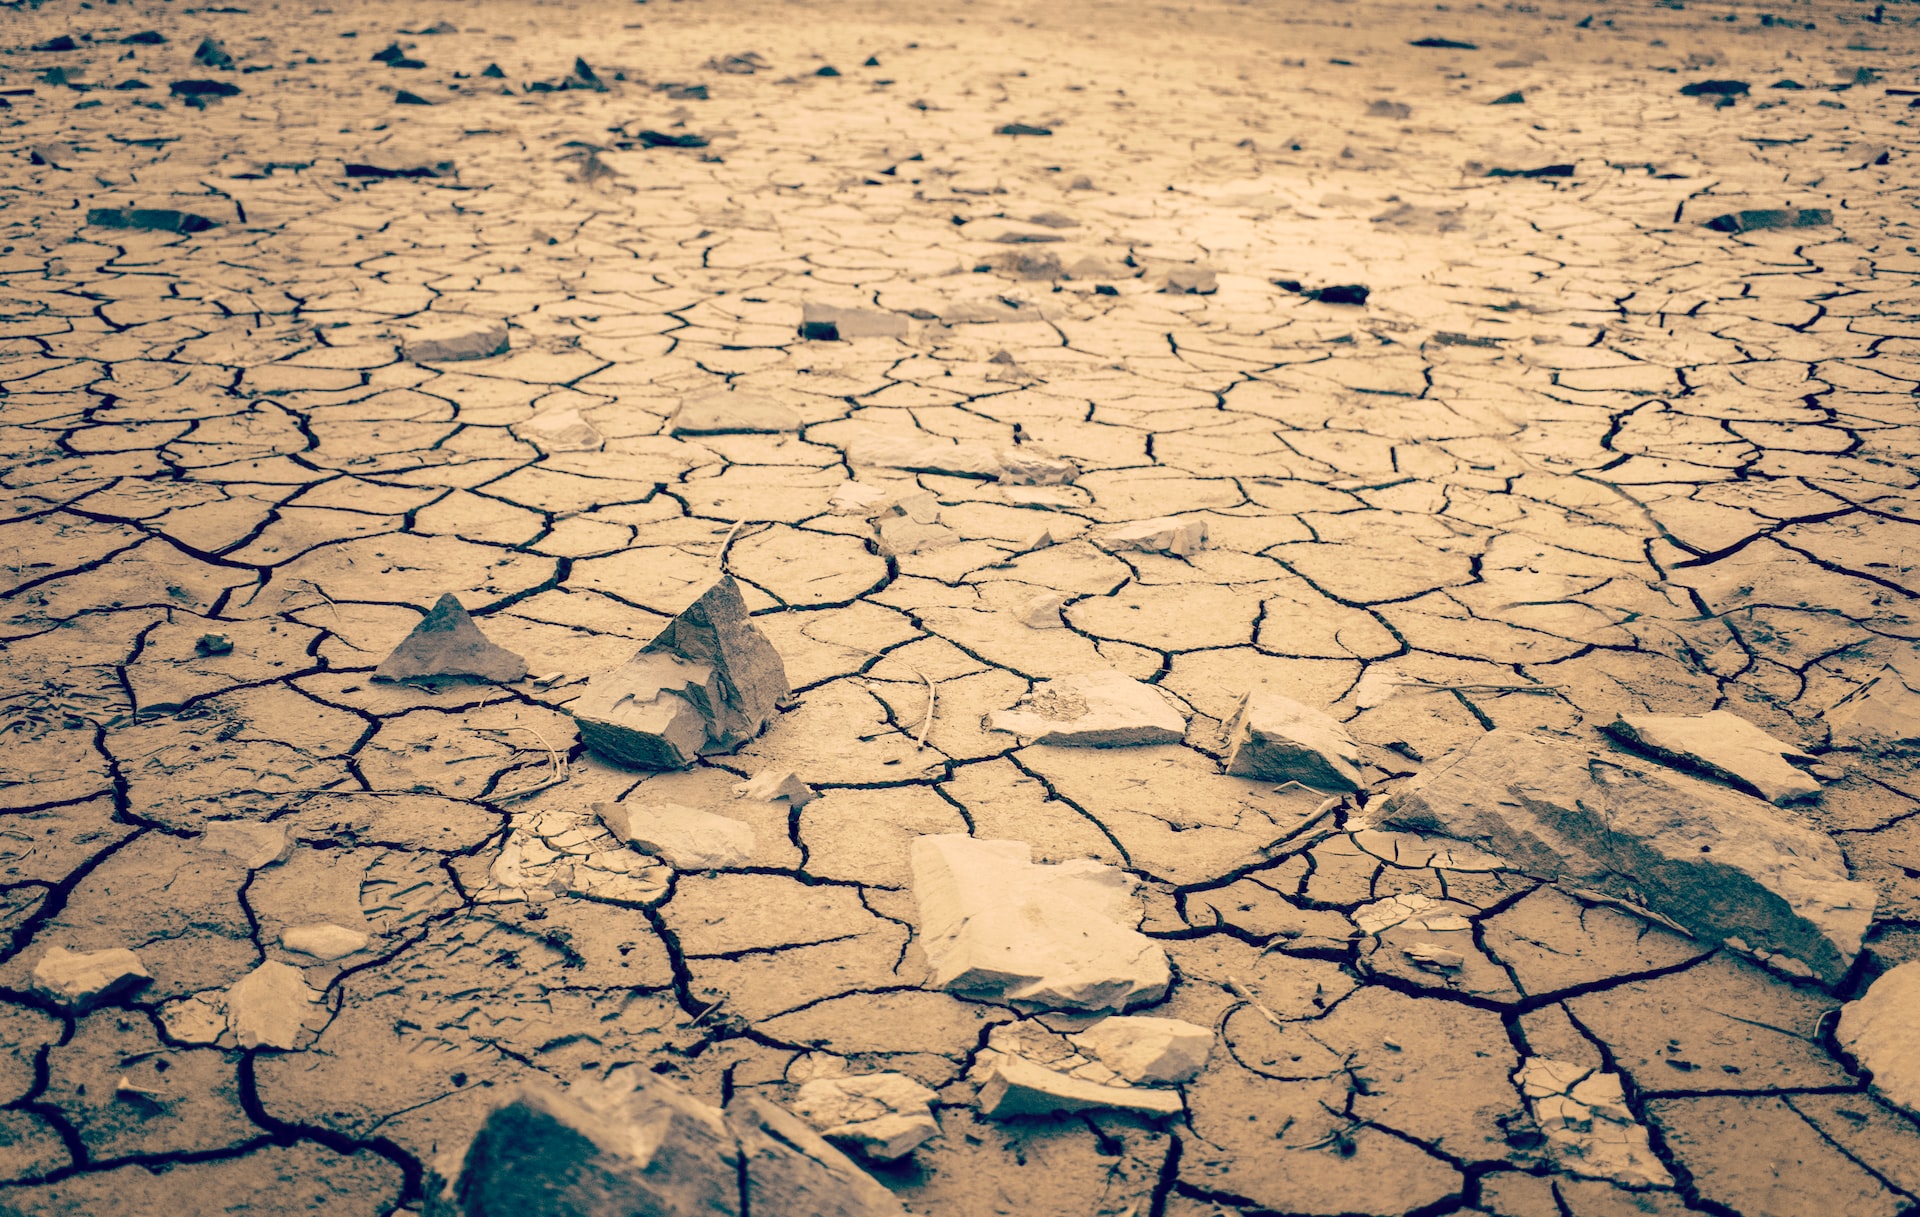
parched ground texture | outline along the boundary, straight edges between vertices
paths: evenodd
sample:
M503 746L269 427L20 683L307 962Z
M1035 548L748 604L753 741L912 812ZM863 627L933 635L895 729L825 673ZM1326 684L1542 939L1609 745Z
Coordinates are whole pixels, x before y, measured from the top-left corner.
M1586 6L1353 3L806 3L80 4L0 5L0 693L3 709L0 1212L390 1214L513 1079L661 1072L715 1102L836 1067L902 1070L941 1090L943 1135L879 1176L917 1214L1896 1215L1920 1199L1920 1125L1874 1096L1831 1038L1834 1010L1884 967L1920 956L1920 785L1909 759L1831 747L1822 714L1920 639L1920 319L1913 149L1914 9L1847 4ZM1220 720L1255 686L1331 711L1364 743L1376 793L1493 725L1580 733L1624 710L1735 711L1823 760L1824 793L1794 814L1831 832L1881 900L1861 965L1836 994L1511 873L1435 869L1375 855L1357 804L1318 818L1219 774ZM930 831L1024 840L1046 861L1093 856L1128 868L1177 976L1162 1012L1221 1029L1181 1120L981 1121L963 1077L988 1028L1016 1012L923 990L905 846ZM662 778L613 770L580 750L565 704L703 588L727 558L794 679L794 705L744 751ZM922 475L959 543L889 560L859 518L828 511L854 437L913 432L1011 444L1015 434L1085 470L1068 489ZM752 866L677 876L602 834L589 808L639 789L706 807L757 770L791 768L824 793L787 822L761 822ZM980 723L1042 678L1099 668L1152 680L1192 710L1188 744L1105 751L1021 748ZM1552 1154L1513 1078L1537 1056L1615 1072L1671 1187L1620 1187ZM371 669L446 590L543 679L432 691L370 681ZM300 1047L241 1051L219 1035L217 995L267 959L296 963L323 999ZM78 1018L31 994L29 972L51 946L137 948L154 983ZM682 397L732 385L798 408L800 434L671 438L664 420ZM1474 923L1466 967L1421 969L1369 910L1419 892ZM508 320L509 354L423 366L396 354L398 327L443 311ZM1190 558L1102 552L1081 531L1168 514L1205 518L1212 544ZM798 339L803 300L910 314L905 338ZM368 949L327 965L281 948L282 929L319 920L366 928ZM89 226L91 208L175 208L220 222L190 235ZM1827 208L1831 225L1730 235L1704 220L1765 207ZM266 862L206 828L230 819L283 825L291 849ZM1010 611L1046 590L1065 595L1067 629L1031 630ZM534 419L570 407L604 442L556 444ZM444 162L441 177L349 177L345 164ZM1324 304L1275 282L1371 287L1365 306ZM240 87L196 107L168 89L193 78ZM552 91L582 55L607 88ZM1703 79L1750 81L1747 94L1681 96ZM202 36L223 39L232 68L193 63ZM371 59L394 38L419 68Z

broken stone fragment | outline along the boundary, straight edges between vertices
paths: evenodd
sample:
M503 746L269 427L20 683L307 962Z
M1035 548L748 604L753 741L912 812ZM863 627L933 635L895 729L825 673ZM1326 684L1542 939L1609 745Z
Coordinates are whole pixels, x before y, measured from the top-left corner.
M848 451L849 463L955 476L996 479L1007 485L1059 485L1073 483L1080 469L1070 461L1040 453L1030 446L998 445L982 442L963 442L935 436L882 436L856 441Z
M1165 271L1162 280L1161 291L1168 294L1190 294L1201 295L1212 294L1218 290L1217 275L1212 269L1198 266L1183 265L1172 267Z
M796 409L769 397L754 393L720 390L682 399L668 422L671 435L693 435L743 433L775 433L799 430L803 420Z
M828 1141L857 1151L871 1159L891 1161L902 1157L941 1131L930 1109L937 1094L904 1074L888 1073L813 1079L802 1085L793 1103L794 1110L805 1119Z
M401 349L404 358L417 363L461 361L490 357L505 352L509 346L510 338L506 320L492 318L448 316L443 319L430 318L403 331Z
M204 657L217 657L231 654L234 649L234 644L228 635L216 633L207 633L195 642L195 652Z
M88 211L88 223L95 226L131 230L161 231L189 235L207 231L220 225L217 221L195 214L174 209L120 208L99 208Z
M613 763L648 769L685 768L700 754L730 751L756 736L790 691L782 660L767 637L752 623L735 580L725 575L622 667L594 676L570 708L588 748Z
M1016 841L975 839L960 833L918 836L909 848L921 942L929 968L928 986L979 1000L1004 1002L1022 1008L1116 1011L1161 999L1171 981L1168 960L1160 946L1130 927L1139 915L1132 902L1133 881L1117 869L1086 859L1050 865L1032 863L1030 845Z
M605 437L576 409L571 407L545 411L524 423L516 424L512 429L517 436L548 453L597 451L604 445Z
M957 544L962 540L959 534L937 522L924 523L905 516L892 515L876 520L874 526L878 549L882 556L898 557Z
M1052 1070L1017 1056L1003 1056L994 1062L976 1101L979 1111L988 1118L1003 1119L1105 1109L1130 1111L1150 1116L1174 1116L1184 1109L1179 1092L1141 1087L1104 1085Z
M863 338L904 338L908 332L909 318L903 314L867 309L834 306L803 301L800 334L806 339L827 341Z
M1417 966L1435 971L1457 971L1464 968L1467 958L1460 953L1432 943L1419 942L1403 949L1403 954Z
M1106 1019L1068 1038L1128 1082L1173 1085L1191 1081L1203 1069L1214 1040L1213 1030L1183 1020L1144 1016L1117 1016Z
M674 804L595 803L594 811L613 836L660 858L679 871L696 871L744 865L752 858L755 842L752 827L741 821Z
M1109 670L1045 681L1010 709L994 711L986 717L988 730L1007 732L1037 744L1100 747L1177 743L1185 736L1186 720L1157 688Z
M394 178L437 178L451 176L455 173L455 162L429 153L420 153L382 147L343 162L343 173L349 178L389 179ZM506 322L480 318L461 319L468 326L493 326L504 332ZM479 354L438 356L442 359L479 358ZM405 356L418 362L427 362L427 356L416 356L409 353ZM500 349L504 351L504 338Z
M82 1013L147 983L151 977L133 950L118 948L89 952L77 952L56 946L49 949L32 971L32 987L34 991L74 1013Z
M1277 694L1255 691L1244 697L1227 729L1227 774L1277 782L1296 782L1320 791L1350 792L1364 789L1359 747L1343 726L1327 715Z
M1876 979L1861 997L1843 1006L1835 1033L1838 1044L1871 1076L1871 1088L1885 1099L1920 1118L1920 959L1898 965Z
M281 933L280 942L284 949L325 961L332 961L363 950L371 940L365 932L329 923L314 923L287 928Z
M1831 738L1835 744L1902 747L1920 744L1920 657L1899 665L1886 665L1862 686L1825 712Z
M1832 224L1832 213L1826 209L1804 208L1800 209L1753 209L1717 216L1704 222L1703 226L1715 231L1732 234L1768 229L1788 229L1826 226Z
M285 824L239 821L214 821L206 825L198 842L201 848L224 854L237 859L251 871L285 860L291 850L292 844Z
M1672 1187L1673 1179L1650 1148L1648 1130L1637 1121L1627 1105L1619 1075L1563 1061L1536 1057L1528 1058L1513 1076L1558 1165L1572 1174L1611 1181L1629 1187Z
M1164 517L1127 524L1096 535L1095 543L1110 551L1161 552L1184 557L1205 548L1207 536L1206 522L1202 519Z
M229 988L226 995L229 1029L242 1049L260 1047L287 1050L297 1048L321 995L308 987L299 968L275 961L267 961Z
M220 41L209 35L204 37L194 52L193 60L207 66L217 68L230 68L234 66L234 60Z
M487 640L456 596L446 592L408 635L376 669L373 679L381 681L433 682L459 680L473 680L509 683L525 678L528 668L523 658Z
M1811 775L1789 763L1786 757L1803 755L1745 719L1722 709L1695 716L1621 714L1606 729L1609 733L1659 757L1704 771L1778 805L1817 794L1821 786Z
M1022 624L1035 629L1062 629L1066 627L1061 613L1068 600L1064 595L1054 592L1047 592L1035 596L1019 605L1015 610L1015 616Z
M764 1099L750 1095L732 1102L725 1111L726 1128L736 1136L744 1166L742 1209L748 1213L805 1215L821 1217L904 1217L904 1209L887 1190L790 1112Z
M895 491L854 481L848 481L837 486L829 498L829 507L835 514L867 518L871 518L881 513L895 497Z
M1857 955L1877 898L1873 886L1850 879L1845 858L1830 837L1760 799L1577 742L1502 729L1489 732L1447 754L1390 796L1372 817L1380 826L1443 834L1479 845L1534 876L1645 909L1706 941L1727 944L1789 974L1837 982Z
M767 802L784 801L793 809L798 810L818 797L817 792L791 771L765 770L746 781L734 785L731 790L736 798Z
M175 1041L185 1044L215 1044L228 1034L228 1016L224 991L209 991L191 995L165 1004L159 1009L159 1017L168 1035Z

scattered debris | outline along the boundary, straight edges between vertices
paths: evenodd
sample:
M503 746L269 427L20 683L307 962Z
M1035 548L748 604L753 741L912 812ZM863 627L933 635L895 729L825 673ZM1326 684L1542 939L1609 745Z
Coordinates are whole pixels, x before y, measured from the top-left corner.
M698 871L746 865L753 855L755 839L752 827L741 821L675 804L601 803L594 804L594 810L601 822L616 837L669 863L676 871Z
M77 50L79 45L70 35L60 35L29 47L33 52L50 53L70 52Z
M708 69L722 73L746 75L765 70L771 66L765 59L756 53L750 51L721 58L709 59L705 65Z
M805 339L819 341L849 340L859 338L903 338L907 335L909 318L903 314L876 310L803 302L799 333Z
M758 734L790 691L783 663L769 640L751 621L736 582L725 575L624 666L592 677L585 692L570 706L587 748L613 763L648 769L685 768L699 755L733 750Z
M1837 982L1857 955L1878 895L1872 885L1852 880L1840 849L1828 836L1760 800L1686 775L1643 767L1622 754L1599 752L1576 741L1496 729L1449 753L1392 794L1372 817L1378 825L1444 834L1476 844L1541 878L1646 910L1709 942L1721 942L1791 975Z
M1113 1016L1069 1037L1075 1045L1092 1053L1100 1062L1131 1084L1179 1085L1195 1079L1204 1067L1214 1041L1213 1030L1183 1020L1145 1016Z
M1920 960L1911 960L1894 967L1874 980L1863 995L1842 1007L1835 1031L1836 1042L1870 1075L1872 1091L1911 1114L1920 1117Z
M230 636L220 633L207 633L195 642L195 653L203 657L218 657L232 654L234 646Z
M1215 293L1218 289L1217 274L1209 268L1197 266L1181 265L1168 268L1159 278L1162 282L1161 291L1167 294L1183 294L1206 295Z
M1049 865L1032 863L1030 845L1019 841L981 840L957 833L916 837L910 848L914 890L920 916L920 942L929 966L928 986L978 1000L1004 1002L1020 1008L1116 1010L1161 999L1170 983L1169 963L1160 946L1131 928L1133 881L1120 870L1087 859Z
M431 153L418 153L396 150L380 149L361 154L357 159L343 161L343 172L349 179L418 179L452 177L455 170L454 162ZM477 318L467 323L505 327L505 321ZM429 314L429 321L437 320L437 315Z
M1671 1188L1674 1181L1650 1147L1648 1130L1636 1120L1625 1099L1620 1075L1572 1063L1540 1057L1527 1057L1513 1076L1547 1142L1548 1150L1562 1169L1576 1175L1610 1181L1628 1187Z
M544 902L569 895L635 906L654 904L667 893L672 871L654 858L636 853L612 835L591 812L555 809L535 813L517 824L488 871L487 882L475 898L482 903Z
M1045 592L1037 595L1026 601L1015 609L1015 616L1022 624L1035 629L1062 629L1066 627L1061 613L1069 599L1061 593Z
M1316 790L1344 792L1364 790L1359 747L1341 724L1322 712L1277 694L1255 691L1244 697L1226 729L1228 774L1276 782L1296 782Z
M1159 690L1114 670L1046 680L1009 710L992 711L985 720L988 730L1011 733L1033 744L1099 747L1178 743L1185 737L1186 719Z
M706 137L693 133L674 134L650 129L638 129L618 144L624 149L638 148L642 149L663 148L698 149L710 146L710 142Z
M1827 226L1832 223L1832 213L1825 209L1805 208L1801 209L1753 209L1718 216L1704 222L1702 226L1723 233L1738 234L1756 230L1787 229Z
M1161 517L1123 525L1097 534L1094 538L1095 544L1110 551L1160 552L1180 557L1186 557L1206 547L1207 523L1201 518Z
M322 922L290 927L282 931L279 944L286 950L329 962L364 950L370 941L368 933L329 923Z
M968 1077L982 1085L975 1104L984 1116L997 1119L1041 1116L1091 1110L1126 1110L1153 1117L1179 1114L1184 1108L1178 1091L1131 1085L1113 1069L1082 1052L1074 1042L1033 1020L994 1026L988 1033L988 1044L977 1055Z
M242 91L240 87L229 82L206 80L182 80L169 83L169 91L171 95L188 99L214 97L229 97L239 95Z
M95 226L119 229L170 232L185 235L201 233L220 226L218 222L196 214L170 209L135 209L97 208L88 211L88 223Z
M404 358L416 363L446 362L486 358L506 352L510 341L507 323L500 319L451 315L436 316L429 314L427 319L404 330L401 335L401 352Z
M242 1050L260 1047L284 1050L296 1049L322 996L307 985L300 970L285 963L267 961L229 988L226 994L229 1028Z
M491 642L484 636L460 601L451 593L444 593L431 609L374 672L375 681L434 683L443 681L470 680L510 683L524 678L529 670L523 658Z
M892 1161L905 1156L941 1130L930 1109L938 1095L902 1073L887 1073L812 1079L800 1087L792 1107L828 1141L873 1160Z
M152 977L133 950L118 948L89 952L77 952L56 946L50 948L31 973L33 991L74 1013L82 1013L147 983Z
M1526 100L1523 91L1515 90L1504 94L1492 100L1489 105L1509 105L1524 104Z
M779 433L799 430L803 420L797 410L770 397L746 391L718 390L681 399L668 423L669 433L677 436L740 433Z
M395 104L428 106L434 104L428 99L408 90L403 89L395 91Z
M1811 762L1813 758L1774 738L1754 724L1724 709L1695 716L1621 714L1605 728L1610 734L1662 759L1703 771L1779 805L1818 794L1821 785L1805 771L1788 762L1788 756Z
M1412 929L1430 932L1447 932L1472 929L1471 922L1458 913L1447 911L1448 907L1418 892L1406 892L1387 897L1358 906L1352 916L1355 924L1364 935L1376 936L1396 927L1404 925Z
M1287 291L1302 295L1308 299L1320 303L1342 305L1365 305L1371 292L1367 286L1355 284L1308 288L1296 279L1273 280L1276 285Z

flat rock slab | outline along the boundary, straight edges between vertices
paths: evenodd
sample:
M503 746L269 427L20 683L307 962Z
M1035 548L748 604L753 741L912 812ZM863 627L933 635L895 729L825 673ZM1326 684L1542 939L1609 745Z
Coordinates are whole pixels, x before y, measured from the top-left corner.
M592 677L585 692L569 707L588 749L617 764L650 769L685 768L700 754L732 751L758 734L790 689L782 660L767 637L752 623L735 580L726 575L673 621L624 666Z
M374 680L432 683L459 680L473 680L509 683L525 678L528 670L525 659L487 640L456 596L446 593L375 671Z
M1204 1068L1214 1040L1213 1030L1179 1019L1126 1015L1107 1018L1084 1031L1070 1035L1072 1042L1130 1083L1178 1084L1190 1081Z
M1870 1073L1873 1091L1915 1116L1920 1118L1920 959L1896 966L1875 980L1863 996L1843 1006L1835 1034L1839 1045Z
M874 310L803 302L800 335L806 339L827 341L862 338L905 338L909 328L909 318L903 314Z
M1278 782L1295 782L1317 790L1349 792L1362 790L1366 784L1359 768L1360 748L1343 726L1324 713L1277 694L1258 692L1247 694L1227 728L1228 774Z
M593 808L603 824L619 839L661 858L678 871L696 871L747 864L753 854L755 842L753 828L742 821L675 804L596 803Z
M1076 1078L1016 1056L1005 1056L994 1063L976 1102L981 1114L996 1119L1042 1116L1093 1110L1122 1110L1152 1116L1175 1116L1184 1109L1179 1092L1138 1087L1105 1085Z
M1102 532L1095 537L1095 543L1110 551L1160 552L1184 558L1205 548L1208 534L1206 523L1202 518L1161 517L1127 524Z
M1009 485L1060 485L1073 483L1080 473L1075 463L1022 446L992 444L978 441L962 441L924 436L877 436L855 441L848 450L849 464L886 467L909 471L996 480Z
M958 833L916 837L909 849L921 940L929 967L928 986L979 1000L1003 1002L1023 1008L1117 1011L1161 999L1170 984L1170 966L1160 946L1133 929L1132 881L1117 869L1084 859L1052 865L1033 864L1030 845L1015 841L981 841Z
M32 973L32 987L35 992L77 1014L147 983L152 977L133 950L119 948L90 952L77 952L53 946L35 966Z
M281 932L280 943L284 949L325 961L332 961L363 950L371 939L366 932L330 923L314 923L286 928Z
M1827 710L1824 716L1834 743L1873 747L1884 746L1904 747L1920 744L1920 656L1899 665L1886 665L1851 695Z
M1620 1075L1543 1057L1528 1058L1513 1076L1556 1161L1569 1173L1610 1181L1630 1187L1672 1187L1673 1179L1650 1147L1648 1130L1637 1121L1626 1103Z
M1487 733L1446 755L1389 797L1373 819L1383 827L1439 833L1475 843L1529 874L1647 909L1706 941L1726 944L1790 974L1833 983L1843 977L1858 952L1876 901L1875 888L1851 879L1841 849L1825 834L1760 800L1689 776L1660 770L1625 754L1600 752L1583 743L1502 729Z
M287 1050L298 1047L309 1021L315 1017L320 994L308 987L299 969L276 961L266 961L228 990L226 1000L229 1028L241 1049L260 1047Z
M901 1158L930 1138L939 1135L940 1129L930 1109L938 1094L903 1074L892 1072L835 1078L814 1078L801 1086L792 1107L828 1141L857 1151L867 1158L890 1161Z
M461 361L491 357L507 351L510 340L508 325L504 320L478 317L449 317L443 320L430 321L410 327L401 334L401 351L406 359L418 363Z
M1185 736L1186 720L1158 689L1117 672L1097 672L1045 681L1010 709L995 711L986 716L989 730L1007 732L1037 744L1101 747L1177 743Z
M1818 794L1821 786L1811 775L1789 763L1786 757L1802 755L1745 719L1722 709L1695 716L1621 714L1606 729L1610 734L1655 755L1703 771L1779 805Z
M669 419L669 433L677 436L740 433L775 433L799 430L803 421L797 410L772 398L748 392L722 391L684 398Z

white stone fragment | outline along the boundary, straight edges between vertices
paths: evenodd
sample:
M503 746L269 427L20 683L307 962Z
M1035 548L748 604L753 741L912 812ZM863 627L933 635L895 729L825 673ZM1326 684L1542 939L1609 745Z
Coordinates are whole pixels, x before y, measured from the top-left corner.
M957 544L963 539L960 535L937 521L924 523L906 516L894 515L882 517L874 523L879 552L884 556L898 557Z
M905 338L909 328L909 318L903 314L865 308L837 306L803 301L801 331L804 337L817 340L869 338Z
M1920 959L1896 966L1874 981L1860 998L1844 1005L1835 1031L1838 1044L1871 1074L1872 1089L1893 1104L1920 1118Z
M198 843L201 848L224 854L237 859L249 869L258 869L284 860L290 851L291 843L285 824L242 821L216 821L206 824Z
M543 411L524 423L511 427L515 435L548 453L598 451L605 442L604 436L576 408L569 407Z
M1460 953L1433 943L1417 942L1403 949L1403 954L1416 965L1436 971L1456 971L1465 967L1466 957Z
M895 491L856 481L847 481L837 486L829 497L828 506L835 514L866 518L871 518L881 512L896 495Z
M1357 791L1364 788L1359 747L1343 726L1324 713L1277 694L1258 691L1247 694L1227 728L1228 774L1279 782L1293 781L1320 791Z
M1105 1019L1084 1031L1068 1036L1075 1045L1091 1053L1104 1065L1130 1083L1179 1084L1191 1081L1203 1069L1215 1038L1212 1029L1181 1020L1146 1016L1118 1016Z
M1183 557L1199 551L1206 546L1207 528L1204 519L1171 517L1162 517L1128 524L1097 534L1095 543L1110 551L1160 552Z
M363 931L323 922L290 927L282 931L279 942L286 950L326 961L338 959L365 949L370 940L369 935Z
M442 317L431 316L426 320L407 327L402 334L402 353L405 359L418 363L457 361L490 357L506 351L509 345L509 333L506 321L493 318L447 315Z
M792 1108L830 1141L878 1160L896 1160L941 1131L930 1109L937 1093L900 1073L881 1073L813 1079L800 1086Z
M1547 1058L1527 1058L1514 1077L1557 1163L1570 1173L1636 1187L1672 1187L1674 1181L1650 1148L1648 1130L1636 1121L1625 1100L1619 1075Z
M215 1044L228 1030L227 1006L224 991L207 991L163 1004L158 1013L169 1037L183 1044Z
M779 433L799 430L803 421L797 410L783 403L760 394L724 389L681 399L669 421L669 433L677 436L740 433Z
M1159 690L1113 670L1058 678L1042 682L1011 709L992 711L987 717L987 729L1010 733L1037 744L1102 747L1177 743L1185 736L1186 720Z
M73 1012L83 1012L144 984L152 978L134 951L122 947L92 952L77 952L56 946L49 949L32 971L31 982L34 991Z
M1745 719L1722 709L1695 716L1619 714L1607 731L1663 758L1672 758L1722 778L1742 789L1780 805L1814 795L1821 789L1817 780L1785 758L1804 755Z
M912 843L910 854L922 947L929 965L928 987L1019 1007L1117 1011L1162 998L1171 980L1168 959L1160 946L1134 929L1133 881L1117 869L1085 859L1050 865L1032 863L1030 846L1021 841L977 840L963 834L922 835Z
M1064 629L1065 623L1061 614L1067 602L1067 597L1057 592L1047 592L1035 596L1019 605L1014 611L1014 615L1022 624L1035 629Z
M1915 657L1883 668L1849 696L1827 710L1824 715L1834 742L1838 744L1876 746L1908 746L1920 744L1920 652Z
M742 821L675 804L595 803L593 809L613 836L659 857L680 871L697 871L747 864L756 845L752 827Z
M1070 461L1043 453L1029 446L999 445L978 441L959 441L931 435L889 435L871 436L854 442L847 451L850 464L998 480L1009 485L1058 485L1074 482L1080 469Z
M299 968L268 960L228 989L226 996L229 1028L241 1049L260 1047L288 1050L296 1048L311 1019L322 996L308 986Z
M1017 1056L1004 1056L994 1062L976 1101L979 1111L988 1118L1000 1119L1102 1109L1128 1110L1152 1116L1178 1115L1184 1108L1179 1092L1141 1087L1103 1085L1049 1069Z
M798 810L819 796L817 792L790 770L763 770L746 781L733 785L732 792L736 798L766 802L785 801L793 810Z

